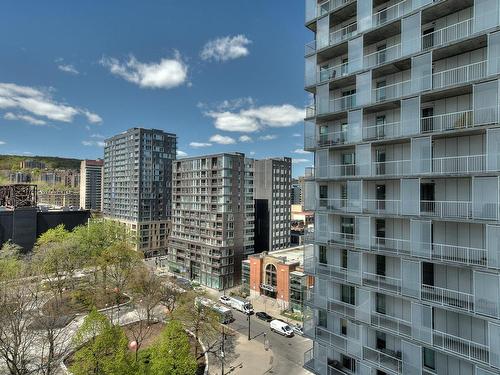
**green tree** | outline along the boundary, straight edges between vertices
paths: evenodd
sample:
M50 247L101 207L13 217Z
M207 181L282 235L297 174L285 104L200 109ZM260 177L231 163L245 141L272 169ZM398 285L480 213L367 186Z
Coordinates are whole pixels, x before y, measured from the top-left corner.
M153 310L156 307L170 295L170 290L165 285L163 281L144 265L135 269L130 284L130 290L134 297L137 308L144 311L147 325L151 324L151 321Z
M61 224L48 230L39 236L36 242L37 247L45 245L51 243L60 243L67 239L70 235L70 232L65 229L64 224Z
M20 274L24 267L24 263L20 257L21 251L21 247L17 245L10 241L7 241L2 247L0 251L0 282L4 282L8 280L12 280L16 278Z
M161 334L159 340L151 351L151 360L150 375L192 375L196 373L197 365L195 357L191 352L189 338L187 334L184 330L182 324L176 320L171 320Z
M83 324L78 330L74 338L75 345L82 346L74 355L74 363L71 367L71 372L75 375L86 375L90 374L103 375L122 375L135 373L132 360L127 346L128 340L122 328L111 324L107 317L93 309L85 319Z
M220 320L218 315L211 309L196 301L197 295L195 292L188 292L182 296L178 307L174 312L174 317L180 321L186 329L192 332L195 336L196 340L203 340L208 342L217 337L220 330ZM198 354L198 346L194 349L196 358Z

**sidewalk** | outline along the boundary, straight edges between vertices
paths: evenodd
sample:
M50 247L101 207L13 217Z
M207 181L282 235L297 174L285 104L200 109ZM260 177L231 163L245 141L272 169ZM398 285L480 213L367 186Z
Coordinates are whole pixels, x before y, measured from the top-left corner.
M287 322L287 323L298 324L302 325L302 322L294 320L287 316L281 315L281 311L284 309L279 305L278 301L272 298L262 295L254 298L249 298L249 300L252 304L255 312L259 311L263 311L267 313L276 318L281 319Z
M236 333L232 336L229 336L225 343L225 350L224 373L226 375L230 374L235 375L258 375L267 373L272 368L274 356L272 350L266 350L266 346L261 342L257 340L248 341L244 335ZM220 357L213 354L209 354L209 375L221 375L221 362Z

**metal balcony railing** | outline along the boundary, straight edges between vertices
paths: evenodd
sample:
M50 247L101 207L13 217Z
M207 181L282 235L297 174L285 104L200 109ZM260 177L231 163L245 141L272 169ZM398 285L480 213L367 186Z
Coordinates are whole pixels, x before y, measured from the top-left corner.
M433 345L445 351L460 355L470 360L476 360L489 365L489 348L487 345L462 338L436 330L433 330Z
M480 79L486 77L487 69L487 60L479 62L457 67L455 68L433 73L432 76L432 88L437 89L466 83Z
M401 17L410 12L415 8L412 6L413 0L405 0L388 7L373 14L372 19L372 24L375 26L379 26Z
M335 244L352 247L359 237L353 234L337 232L327 232L315 231L315 240L325 243L330 244Z
M369 286L381 290L383 290L395 293L399 293L401 290L401 279L399 278L392 277L381 275L376 274L368 272L363 272L362 277L363 285Z
M363 199L362 203L363 205L363 211L368 213L383 214L389 214L400 215L400 200L390 200L368 199Z
M420 129L421 133L440 132L450 130L455 130L473 127L474 125L473 116L474 112L471 110L465 110L467 111L462 111L431 116L421 118L421 127Z
M334 99L329 101L329 111L332 112L346 111L356 106L356 94L352 94L350 95L349 95Z
M376 162L372 162L372 176L388 176L411 175L411 160L392 160L394 161Z
M390 138L397 137L401 136L401 124L398 120L398 122L387 123L363 127L362 132L363 140L370 140Z
M432 159L432 173L439 174L452 174L457 173L461 174L468 173L482 172L486 170L486 155L469 155L465 156L437 157Z
M393 238L380 237L374 236L371 242L371 250L379 252L387 252L394 253L400 255L409 255L411 246L410 240Z
M372 89L372 102L376 103L394 99L407 95L411 94L411 79L406 81L398 82L388 85Z
M402 56L401 47L401 43L396 45L390 46L384 49L365 55L363 59L363 64L364 68L372 68L386 63L399 58Z
M332 332L325 328L317 326L315 329L315 339L319 341L327 344L341 350L345 352L347 351L347 342L349 338L340 334Z
M425 216L445 218L457 218L468 219L472 218L472 202L468 201L432 201L420 200L420 212L421 216Z
M424 300L439 304L443 306L447 306L462 309L470 312L474 311L474 296L471 294L445 288L423 284L422 283L421 290L421 296L422 300Z
M326 14L352 1L353 0L328 0L318 4L318 13L317 11L318 16L321 16Z
M437 30L433 32L422 36L422 48L427 49L436 47L464 38L468 37L474 33L473 26L474 22L473 17L469 19L465 20Z
M488 251L484 249L462 246L444 244L432 243L431 257L433 259L445 262L459 263L469 265L487 266Z

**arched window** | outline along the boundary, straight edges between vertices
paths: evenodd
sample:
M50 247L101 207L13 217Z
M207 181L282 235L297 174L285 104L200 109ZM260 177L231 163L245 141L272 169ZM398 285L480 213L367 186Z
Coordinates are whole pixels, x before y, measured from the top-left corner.
M265 280L267 285L274 286L274 287L277 286L277 272L276 267L272 264L268 264L265 269Z

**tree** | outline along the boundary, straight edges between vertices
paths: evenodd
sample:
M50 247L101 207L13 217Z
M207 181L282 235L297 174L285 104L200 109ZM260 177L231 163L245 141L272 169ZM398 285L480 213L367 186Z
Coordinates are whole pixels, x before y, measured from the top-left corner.
M23 266L20 256L22 248L10 241L7 241L2 247L0 251L0 282L4 281L13 280L22 272Z
M151 352L151 360L150 375L192 375L196 373L197 365L196 360L191 351L189 338L187 334L184 330L181 323L176 320L171 320L161 334L158 342Z
M47 244L54 243L61 243L69 237L71 233L65 229L64 224L61 224L48 230L39 236L36 242L36 248Z
M74 344L78 346L82 346L74 355L74 363L71 368L71 372L75 375L83 375L94 374L111 375L132 374L133 368L127 346L127 338L122 328L111 324L107 317L93 309L86 317L83 324L78 330L74 338Z
M100 257L100 262L106 270L107 275L112 286L120 291L124 290L132 275L134 269L140 265L141 254L136 251L126 241L122 241L113 244L103 251Z
M136 269L130 283L130 289L136 302L137 307L145 312L147 326L150 324L154 308L158 306L170 293L160 278L144 266L143 266Z
M218 315L211 309L201 304L196 302L197 293L189 292L182 296L180 303L174 313L174 317L183 323L184 327L195 335L196 340L204 339L204 340L209 341L215 337L217 337L220 330L220 320ZM198 354L198 348L196 345L195 352L196 357Z

